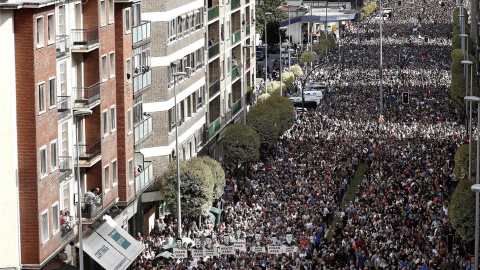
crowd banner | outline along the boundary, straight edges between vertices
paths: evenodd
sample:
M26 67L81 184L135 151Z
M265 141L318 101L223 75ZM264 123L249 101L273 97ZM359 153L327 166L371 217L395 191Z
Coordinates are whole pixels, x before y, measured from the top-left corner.
M236 250L242 251L246 251L246 240L244 239L238 239L240 240L235 240L233 241L234 245L233 243L233 248Z
M187 253L187 249L177 248L173 248L173 257L177 259L181 259L188 258Z
M234 246L232 245L220 245L220 254L222 255L226 255L235 254Z

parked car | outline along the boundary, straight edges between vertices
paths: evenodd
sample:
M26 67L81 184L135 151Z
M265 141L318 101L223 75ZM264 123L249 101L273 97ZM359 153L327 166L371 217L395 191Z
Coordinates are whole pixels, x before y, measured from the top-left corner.
M263 46L256 46L256 59L259 60L263 60L265 56L265 47Z

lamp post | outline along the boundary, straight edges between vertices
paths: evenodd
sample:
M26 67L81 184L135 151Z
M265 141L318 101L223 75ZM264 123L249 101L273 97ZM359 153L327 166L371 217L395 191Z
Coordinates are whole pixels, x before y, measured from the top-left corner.
M265 94L267 91L267 86L268 68L268 51L267 34L267 16L273 15L273 13L271 12L265 12L265 22L264 26L265 38Z
M84 116L93 114L91 110L78 110L74 112L75 124L76 130L75 135L76 133L76 153L77 187L77 199L78 197L77 206L78 225L79 245L79 269L82 270L84 269L83 254L83 231L81 205L81 189L80 178L79 155L78 126L78 118Z
M468 94L468 72L466 74L466 87L465 91L466 91L465 97L466 105L466 112L468 111L469 113L468 131L469 139L469 172L468 177L470 180L471 176L471 158L472 154L471 150L472 144L471 140L472 120L472 100L466 98ZM464 64L466 72L467 71L468 71L468 66L473 64L473 62L468 60L463 60L465 61L461 61L461 64ZM468 110L468 105L468 101L470 101L470 110ZM470 96L472 96L472 87L470 90ZM471 68L471 73L473 70L473 68Z
M244 58L243 71L242 78L243 76L243 88L242 86L243 92L244 105L243 112L243 122L245 126L246 124L247 104L246 82L245 75L245 67L247 63L246 62L246 56L245 49L249 49L253 47L252 45L244 45L242 46Z
M178 130L178 125L179 117L177 108L176 89L176 78L182 76L187 76L187 72L173 72L172 68L172 72L174 79L174 94L175 128L176 148L177 182L177 203L178 217L177 224L178 234L178 238L181 238L182 229L181 228L181 204L180 179L180 174L179 157L180 153L179 153Z
M380 43L380 115L383 115L383 90L383 50L382 43L383 45L382 34L382 29L383 15L382 0L380 0L380 14L381 18L379 22Z
M280 53L280 71L279 69L280 77L280 96L283 96L282 78L282 60L283 62L281 51ZM279 27L279 45L281 49L281 46L282 40L281 35L281 30L286 29L288 28L284 27ZM288 49L289 51L289 48Z
M480 181L480 173L479 175L480 167L480 133L477 132L477 150L476 173L476 184L472 186L472 191L476 193L476 199L475 206L476 204L475 225L475 269L479 269L478 268L479 238L479 207L480 201L479 203ZM477 102L477 112L480 111L480 98L475 96L464 96L465 101ZM478 115L477 123L480 123L480 113ZM471 166L471 161L469 161L469 165Z

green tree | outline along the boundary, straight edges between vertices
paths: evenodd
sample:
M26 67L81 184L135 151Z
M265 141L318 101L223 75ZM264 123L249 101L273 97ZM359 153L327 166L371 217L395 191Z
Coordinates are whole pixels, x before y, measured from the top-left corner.
M282 82L288 87L292 86L294 82L295 78L293 72L286 72L282 73Z
M181 205L182 215L186 217L196 217L207 214L213 201L213 192L214 188L213 175L210 168L198 158L194 158L189 161L180 161L180 181ZM166 207L172 213L177 213L177 173L176 162L171 162L162 180L162 189L164 192Z
M290 67L290 71L293 72L293 73L295 76L296 77L302 76L303 74L302 68L297 64L295 65Z
M461 49L454 49L451 54L452 62L450 67L451 71L451 97L456 100L461 101L461 104L453 103L458 108L465 108L464 104L465 88L466 79L463 72L463 64L460 62L463 61L463 53ZM480 92L478 86L476 79L472 81L473 88L472 95L478 96ZM474 70L476 70L476 61L472 55L468 55L468 60L472 61ZM470 90L470 79L469 81L469 92ZM470 92L467 94L470 95ZM470 78L470 72L469 74Z
M318 44L313 45L313 51L318 55L324 55L326 52L326 43L328 43L329 42L325 40L321 40Z
M280 82L278 81L273 81L268 84L267 85L267 92L271 95L280 95ZM283 82L282 87L285 91L286 87L286 86Z
M294 112L294 107L292 103L288 98L280 96L274 95L268 98L264 103L269 106L278 110L279 122L278 120L279 131L278 135L280 136L284 134L288 130L293 126L295 113Z
M258 1L255 5L255 28L257 33L262 33L260 38L264 44L264 34L265 12L271 12L272 15L267 16L267 31L269 44L277 44L279 41L279 22L288 19L288 14L284 11L278 8L280 6L286 5L286 0L266 0L262 1Z
M267 93L265 93L261 95L258 97L258 102L262 102L269 98L271 95Z
M267 105L265 100L265 102L259 102L257 106L253 107L247 114L247 125L257 132L260 138L261 147L269 148L274 147L278 139L279 130L278 119L278 110Z
M311 52L307 51L308 52L305 52L301 55L300 60L303 63L313 63L314 61L314 56Z
M207 156L204 156L199 159L203 161L203 163L209 167L212 173L213 177L213 185L214 183L213 192L213 198L220 198L223 194L225 185L226 185L225 177L225 173L219 162Z
M455 159L454 173L457 178L461 180L464 179L468 178L468 172L469 168L468 164L469 156L469 144L462 144L457 150L455 154L454 161ZM472 161L471 165L472 171L472 177L476 175L476 143L472 141Z
M470 241L474 239L475 229L475 193L471 191L471 187L474 183L471 178L466 180L460 181L455 190L451 200L449 209L450 211L450 220L454 228L459 235L465 240Z
M260 142L260 138L258 134L250 126L242 125L234 125L232 124L227 127L223 136L222 140L225 152L228 157L228 161L237 164L242 164L246 162L256 161L259 156Z

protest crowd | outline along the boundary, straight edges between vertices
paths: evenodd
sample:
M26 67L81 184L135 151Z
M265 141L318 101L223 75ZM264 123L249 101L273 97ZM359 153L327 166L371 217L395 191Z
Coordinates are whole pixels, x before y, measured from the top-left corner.
M451 25L454 2L403 0L399 6L397 1L384 1L384 6L394 7L393 17L383 22L383 72L385 99L384 121L379 121L379 39L378 22L368 17L364 22L349 24L343 36L337 38L337 44L343 44L344 58L351 62L339 63L340 54L337 49L331 51L328 65L315 69L307 80L328 83L321 106L306 112L296 112L294 126L279 139L276 148L262 151L259 161L248 165L247 172L241 179L236 179L235 168L223 163L229 189L213 206L223 210L219 224L206 219L198 226L198 220L185 219L182 225L184 238L197 239L208 246L230 245L237 239L243 239L246 248L237 249L231 254L219 254L215 256L193 257L197 244L183 242L188 258L157 258L164 246L176 243L175 235L177 230L175 217L170 215L161 218L150 233L136 237L147 247L130 269L290 269L294 270L327 269L421 269L470 269L470 258L464 241L456 235L449 221L449 200L458 181L453 174L454 152L466 138L464 121L448 99L450 79ZM367 166L353 201L344 201L345 194L359 166ZM266 253L270 246L293 245L297 247L292 252ZM412 28L417 28L421 35L428 35L430 40L412 39ZM401 104L401 92L410 92L410 104ZM309 66L303 65L304 74L308 74ZM301 77L295 82L298 86L305 77ZM265 246L264 252L259 252L258 246ZM346 206L344 210L340 207L343 201ZM357 33L362 37L357 43Z

